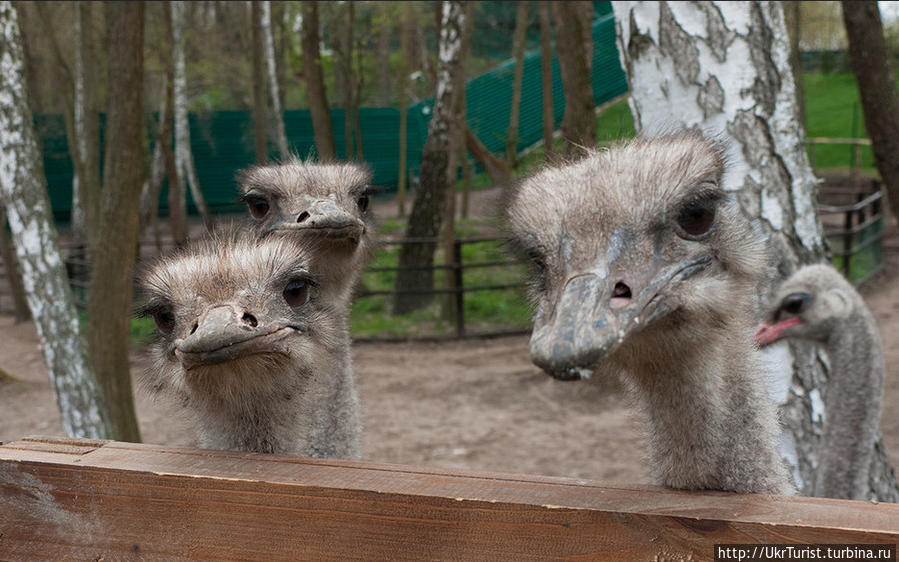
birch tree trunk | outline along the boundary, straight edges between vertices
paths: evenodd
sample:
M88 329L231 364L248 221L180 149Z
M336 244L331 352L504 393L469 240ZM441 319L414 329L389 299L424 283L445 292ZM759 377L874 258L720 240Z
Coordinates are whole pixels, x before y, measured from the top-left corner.
M420 185L416 194L405 235L406 238L435 238L440 231L450 172L453 168L452 140L456 125L458 88L456 76L462 66L462 57L465 40L463 35L470 29L466 16L467 7L463 1L443 1L441 15L441 32L438 45L437 91L427 137L422 153L420 172ZM399 268L396 284L395 314L403 314L427 306L433 299L433 295L404 293L404 291L419 291L433 289L433 265L435 242L402 245L399 257Z
M144 3L107 2L105 6L108 38L110 85L106 125L106 150L104 160L104 188L101 200L100 231L103 241L95 250L88 292L88 344L94 368L103 387L116 440L140 442L140 434L134 410L129 357L133 273L139 234L139 201L143 178L143 51Z
M185 185L189 186L192 197L206 228L210 233L214 228L214 219L206 204L199 182L195 167L190 144L190 134L187 108L185 43L183 31L185 22L185 13L186 7L183 0L171 1L172 16L174 71L174 105L175 127L175 150L176 164L181 191L185 192Z
M321 63L318 27L319 23L317 2L302 2L302 23L301 36L304 74L307 91L307 99L313 123L316 148L320 161L336 160L336 152L332 122L328 105Z
M59 251L40 153L28 101L21 39L16 12L9 1L0 1L0 92L4 92L0 99L0 192L4 201L28 302L42 346L44 357L66 434L74 437L111 438L114 434L108 418L101 387L87 358L73 299Z
M286 133L279 84L271 20L271 3L267 0L261 2L261 17L260 21L262 34L264 40L265 56L269 82L269 90L271 94L276 136L281 160L285 161L289 156L290 152Z
M850 59L859 89L866 129L871 138L875 162L882 179L882 188L894 217L899 219L899 102L894 73L877 2L847 2L841 4L848 39Z
M8 282L13 302L14 322L18 323L28 321L31 317L18 263L15 254L15 250L7 233L7 220L5 207L0 204L0 256L5 267Z
M564 144L563 154L567 158L581 154L583 147L594 147L597 141L595 107L591 78L592 66L592 18L586 17L588 11L592 16L592 2L571 1L552 3L556 23L556 44L566 104L561 127Z
M766 283L758 288L759 305L769 299L779 283L800 265L823 261L826 253L822 230L815 208L816 181L804 151L804 132L798 121L793 79L789 62L789 45L780 2L613 2L620 55L631 88L629 101L637 130L652 133L680 126L725 133L732 143L730 169L724 182L759 236L766 240L769 252ZM764 353L776 376L770 383L771 396L780 404L783 423L782 454L792 471L797 490L806 495L828 495L827 490L816 489L815 482L829 467L819 465L822 429L829 401L841 399L827 394L827 374L819 351L811 344L792 343L768 347ZM872 470L870 496L887 502L899 499L894 477L879 440Z
M552 62L550 5L548 1L542 0L539 3L540 30L541 36L541 73L542 95L542 124L545 158L548 163L554 159L554 151L553 134L555 129L554 118L555 120L553 97Z
M506 142L506 159L510 168L516 168L520 108L523 78L525 37L528 25L528 1L521 0L517 3L516 18L516 25L513 37L513 46L515 61L513 81L513 93L510 111L510 122Z

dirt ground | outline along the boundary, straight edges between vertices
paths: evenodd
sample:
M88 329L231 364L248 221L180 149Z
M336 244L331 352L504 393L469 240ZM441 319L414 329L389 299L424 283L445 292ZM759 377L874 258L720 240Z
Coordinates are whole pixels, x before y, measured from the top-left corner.
M526 336L441 343L355 344L354 357L365 422L365 458L372 461L588 478L609 482L649 483L641 421L614 382L600 380L568 383L550 379L530 363ZM15 325L8 314L0 317L0 368L14 379L0 378L0 441L7 442L29 435L62 435L62 429L32 323ZM894 466L899 466L899 343L899 237L896 233L886 241L884 269L861 289L878 321L887 353L887 377L881 428ZM192 431L173 406L153 401L136 389L137 412L144 442L177 445L192 445ZM135 352L133 370L144 368L146 361Z

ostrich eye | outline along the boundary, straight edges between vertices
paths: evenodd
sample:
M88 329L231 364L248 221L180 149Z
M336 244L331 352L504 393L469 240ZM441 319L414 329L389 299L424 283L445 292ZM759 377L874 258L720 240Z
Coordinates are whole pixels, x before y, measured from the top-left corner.
M164 334L168 334L171 333L175 325L175 318L173 313L170 308L164 307L153 311L152 315L159 331Z
M249 211L254 218L261 219L265 217L269 212L270 206L268 202L265 198L257 196L253 196L245 198Z
M357 204L360 211L364 213L368 210L369 204L369 195L361 195L357 200Z
M716 210L715 205L715 201L709 200L700 200L687 205L680 211L677 218L677 222L681 229L689 236L695 237L704 235L709 232L714 222Z
M546 268L546 263L543 255L536 251L532 250L528 252L528 257L532 262L537 271L541 274L545 272Z
M309 302L310 297L309 284L303 280L291 280L286 286L283 291L283 296L288 305L294 308L304 305Z
M783 300L780 307L780 311L792 315L798 315L805 311L809 306L811 302L811 296L806 293L794 293L786 296Z

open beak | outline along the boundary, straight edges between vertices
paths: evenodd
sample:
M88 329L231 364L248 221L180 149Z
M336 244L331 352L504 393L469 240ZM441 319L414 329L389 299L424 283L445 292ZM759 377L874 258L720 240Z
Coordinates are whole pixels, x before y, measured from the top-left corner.
M785 337L786 330L801 323L800 317L791 317L781 321L770 323L765 321L759 326L754 336L755 343L759 347L763 347Z
M342 209L333 201L329 199L319 199L311 202L302 210L293 215L285 216L281 222L274 226L275 230L291 232L300 232L333 239L340 239L358 242L364 233L365 225L363 221Z
M625 276L601 275L594 272L621 270L614 265L597 267L593 272L582 272L569 277L553 308L546 314L537 315L530 343L530 350L534 363L551 375L562 380L574 380L583 378L610 357L627 338L662 318L672 310L666 295L688 278L709 266L712 259L705 256L678 265L660 268L628 281Z
M238 316L239 312L229 306L218 306L207 311L199 321L191 334L174 342L175 355L187 371L195 367L219 364L249 355L261 353L277 353L280 349L278 342L294 332L302 331L302 327L278 322L264 323L255 319L251 322L246 321L246 315Z

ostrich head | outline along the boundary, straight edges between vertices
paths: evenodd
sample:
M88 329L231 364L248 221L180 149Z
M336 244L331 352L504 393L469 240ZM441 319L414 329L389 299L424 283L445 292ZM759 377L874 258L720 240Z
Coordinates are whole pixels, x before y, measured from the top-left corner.
M143 380L153 392L167 391L177 395L186 403L201 402L238 409L249 402L287 396L301 390L314 373L327 366L339 349L345 329L345 309L332 306L332 289L321 285L308 268L309 257L303 248L290 239L277 237L257 241L255 237L235 236L206 241L158 261L142 277L141 288L144 296L143 315L152 316L158 328L158 338L151 352L153 364Z
M724 149L719 142L694 131L624 142L605 151L592 151L581 160L545 170L524 182L514 195L507 213L515 241L532 259L534 267L531 295L536 311L530 349L534 362L556 378L571 379L585 376L611 359L626 367L636 361L664 361L723 327L732 311L745 308L762 265L762 249L721 184L725 165Z
M251 215L257 232L264 235L276 232L304 237L335 246L368 250L373 234L373 216L369 210L372 174L366 166L354 163L324 163L304 162L296 157L282 164L257 166L244 171L240 178L241 193Z
M819 264L802 267L786 280L780 288L774 301L776 306L759 327L755 335L756 343L760 346L765 346L786 337L795 337L827 343L832 334L841 332L841 326L856 307L855 298L856 292L841 274L830 266Z

